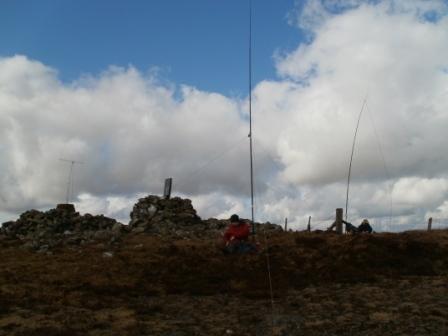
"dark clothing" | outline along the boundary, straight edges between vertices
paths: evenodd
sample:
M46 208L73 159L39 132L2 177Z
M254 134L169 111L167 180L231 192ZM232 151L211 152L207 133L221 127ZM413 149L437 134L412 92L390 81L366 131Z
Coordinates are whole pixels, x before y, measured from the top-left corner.
M242 254L254 252L257 252L257 247L251 243L247 241L232 240L230 243L225 246L224 251L225 253L236 254Z
M346 232L349 233L356 233L358 232L358 228L352 224L347 222L346 224L345 222L346 228Z
M358 228L358 232L363 232L372 233L373 230L369 223L362 223Z

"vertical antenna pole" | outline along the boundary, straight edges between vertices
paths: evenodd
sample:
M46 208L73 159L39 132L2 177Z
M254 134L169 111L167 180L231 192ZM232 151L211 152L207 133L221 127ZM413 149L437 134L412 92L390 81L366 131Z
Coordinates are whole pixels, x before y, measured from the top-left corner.
M251 211L252 231L253 236L255 233L254 207L254 194L253 171L253 151L252 128L252 0L249 0L249 130L250 152L250 174L251 196Z

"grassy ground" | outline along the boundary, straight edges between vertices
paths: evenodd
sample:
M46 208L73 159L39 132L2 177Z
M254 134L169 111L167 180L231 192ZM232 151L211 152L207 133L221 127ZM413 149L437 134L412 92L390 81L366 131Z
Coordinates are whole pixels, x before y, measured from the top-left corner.
M263 246L261 254L240 256L225 256L217 249L214 241L198 240L183 240L173 241L142 235L131 235L115 246L99 243L83 247L59 247L49 254L26 251L17 242L0 238L0 335L171 335L448 335L448 231L436 231L431 233L419 232L349 236L337 236L332 234L284 233L269 238L269 246ZM271 268L274 300L271 304L267 270L267 251Z

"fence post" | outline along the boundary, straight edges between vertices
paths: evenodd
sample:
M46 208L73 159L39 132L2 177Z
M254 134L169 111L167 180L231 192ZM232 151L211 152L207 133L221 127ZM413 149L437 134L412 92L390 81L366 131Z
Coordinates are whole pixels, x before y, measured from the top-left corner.
M288 222L288 218L285 218L284 229L285 233L287 230Z
M432 227L432 223L433 219L431 216L428 220L428 225L427 230L430 231L431 231Z
M336 211L336 221L335 219L336 227L336 231L338 234L342 234L343 232L343 209L341 208L337 208Z
M309 216L307 228L307 231L310 232L311 230L311 216Z

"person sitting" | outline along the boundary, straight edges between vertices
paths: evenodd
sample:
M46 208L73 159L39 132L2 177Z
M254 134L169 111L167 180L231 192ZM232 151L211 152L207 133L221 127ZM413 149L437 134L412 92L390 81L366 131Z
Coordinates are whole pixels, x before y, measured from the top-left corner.
M346 225L345 226L346 230L345 230L347 234L355 234L358 232L358 228L352 224L343 220L342 219L342 223ZM337 225L335 221L327 230L328 231L332 231L337 228L336 227Z
M346 226L346 233L349 234L354 234L358 233L358 228L352 224L344 221L343 222Z
M367 219L364 219L360 225L358 227L358 232L362 233L364 232L368 233L372 233L373 230Z
M241 220L238 215L234 214L230 218L230 224L227 228L223 236L225 245L224 248L224 252L229 253L241 253L256 252L256 247L249 242L250 226L245 222Z

